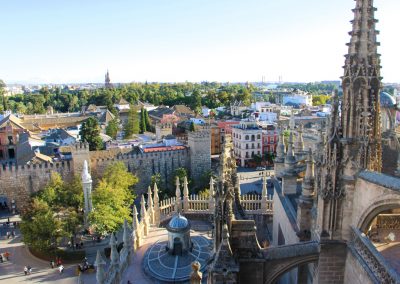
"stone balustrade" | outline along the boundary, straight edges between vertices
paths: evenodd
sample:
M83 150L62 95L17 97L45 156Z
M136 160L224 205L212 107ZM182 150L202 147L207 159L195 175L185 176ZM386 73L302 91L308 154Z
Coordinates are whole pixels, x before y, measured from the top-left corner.
M99 284L114 284L119 283L123 273L131 260L131 256L135 250L142 246L145 238L149 233L151 226L158 227L160 223L169 219L174 214L178 212L182 212L189 215L192 213L211 215L215 213L214 189L213 180L210 181L210 194L208 197L195 194L189 195L187 180L185 179L183 185L183 196L181 196L181 191L179 182L177 180L176 196L163 200L159 200L157 184L155 184L153 190L149 187L147 195L147 203L144 195L141 196L140 209L140 215L135 205L133 209L132 232L130 232L129 226L124 221L124 246L119 255L116 249L116 243L114 237L110 237L111 255L110 257L111 261L108 271L104 271L105 263L99 251L96 260L97 273L96 277ZM240 201L246 213L253 215L262 214L273 214L272 197L266 195L266 182L264 178L263 195L242 195Z
M361 233L361 231L354 227L352 227L351 235L351 239L349 243L349 247L351 251L354 256L362 266L366 268L367 273L374 283L389 283L387 284L396 283L400 283L400 277L381 254L377 251L375 247L365 234Z
M261 195L253 194L249 194L245 195L241 195L240 200L242 206L245 211L251 214L272 214L273 212L273 203L272 196L268 196L264 199Z
M202 212L209 213L209 198L204 196L194 194L192 195L191 195L188 201L189 206L188 207L188 211L191 212Z

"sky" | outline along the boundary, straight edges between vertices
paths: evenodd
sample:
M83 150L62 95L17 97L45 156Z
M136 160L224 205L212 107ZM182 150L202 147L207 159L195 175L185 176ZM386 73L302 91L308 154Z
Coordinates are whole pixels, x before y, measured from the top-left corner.
M310 82L325 80L339 80L343 72L344 56L347 52L346 44L350 39L348 32L352 29L349 21L353 19L352 10L356 2L352 0L204 0L20 0L7 1L0 1L0 78L7 83L67 83L104 82L104 75L108 68L112 82L178 82L191 81L250 82L261 81L262 77L267 81L278 81L280 75L283 81ZM400 64L398 31L400 8L400 0L376 0L379 35L383 82L400 82Z

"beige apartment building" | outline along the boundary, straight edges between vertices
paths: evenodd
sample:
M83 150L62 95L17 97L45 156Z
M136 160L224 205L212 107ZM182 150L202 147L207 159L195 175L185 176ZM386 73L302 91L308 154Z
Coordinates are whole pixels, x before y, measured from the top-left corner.
M262 129L260 129L255 120L247 119L243 120L237 125L232 126L232 138L234 149L235 157L237 161L239 166L245 167L248 166L250 160L252 160L254 155L262 155Z

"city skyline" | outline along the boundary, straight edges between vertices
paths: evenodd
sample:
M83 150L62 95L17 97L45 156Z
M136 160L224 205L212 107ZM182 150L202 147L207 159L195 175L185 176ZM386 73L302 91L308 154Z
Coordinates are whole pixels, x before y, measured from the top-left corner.
M353 1L321 3L323 1L309 0L300 2L285 0L278 3L258 0L243 1L204 1L200 3L193 1L164 1L159 0L148 3L137 1L86 1L82 4L77 1L60 2L42 1L33 3L26 1L4 3L0 31L4 40L0 55L0 78L7 83L99 83L104 82L104 73L109 69L112 82L157 81L161 82L210 81L230 82L261 81L262 77L267 81L285 81L308 82L327 80L338 80L343 74L343 55L347 53L347 47L342 43L350 41L348 33L351 29ZM379 19L377 29L382 31L378 38L382 45L378 50L382 55L382 74L384 82L399 82L396 71L400 65L400 60L396 53L398 42L396 37L396 11L400 11L400 4L394 0L387 0L380 4L375 18Z

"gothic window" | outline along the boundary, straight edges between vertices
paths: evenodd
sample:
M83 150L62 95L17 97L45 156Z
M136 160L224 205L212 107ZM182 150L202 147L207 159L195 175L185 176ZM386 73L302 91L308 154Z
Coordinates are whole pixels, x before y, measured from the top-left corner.
M257 136L257 139L260 139L261 137L259 133Z
M254 141L255 139L255 135L251 135L251 140Z
M249 135L246 135L245 138L245 140L249 140Z

